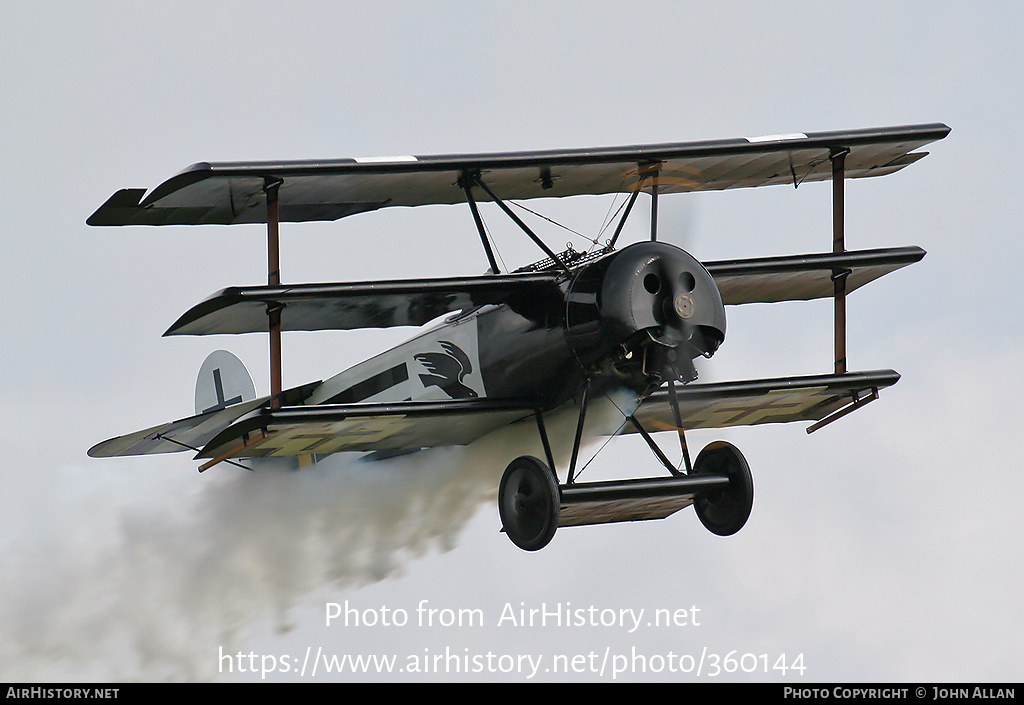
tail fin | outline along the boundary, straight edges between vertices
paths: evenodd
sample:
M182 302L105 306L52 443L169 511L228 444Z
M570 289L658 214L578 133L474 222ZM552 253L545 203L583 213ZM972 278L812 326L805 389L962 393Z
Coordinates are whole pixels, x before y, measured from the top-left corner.
M218 350L209 355L200 368L195 391L195 406L196 414L222 409L231 405L255 399L256 393L252 379L243 363L231 353L223 350Z

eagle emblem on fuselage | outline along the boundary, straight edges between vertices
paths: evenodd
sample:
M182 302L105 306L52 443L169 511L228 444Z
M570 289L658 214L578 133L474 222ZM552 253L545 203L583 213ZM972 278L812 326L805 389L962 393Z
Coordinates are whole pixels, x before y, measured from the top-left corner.
M465 398L478 398L478 393L464 383L465 378L474 371L469 357L461 348L449 341L439 341L440 346L444 352L427 352L417 354L413 357L426 368L429 374L420 374L419 378L425 387L436 386L454 399Z

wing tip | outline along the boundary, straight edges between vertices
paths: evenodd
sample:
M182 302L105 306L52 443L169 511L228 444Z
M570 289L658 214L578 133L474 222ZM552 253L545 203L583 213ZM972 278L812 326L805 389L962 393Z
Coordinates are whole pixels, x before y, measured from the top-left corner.
M87 225L94 226L112 226L125 225L131 223L131 215L138 210L142 199L146 193L146 189L138 188L128 188L119 190L109 197L86 221Z

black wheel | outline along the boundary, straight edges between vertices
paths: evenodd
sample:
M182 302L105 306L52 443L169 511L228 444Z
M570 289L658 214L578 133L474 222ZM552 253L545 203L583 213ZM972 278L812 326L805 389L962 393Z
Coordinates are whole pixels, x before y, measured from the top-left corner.
M698 495L694 501L694 509L701 523L711 532L720 536L728 536L736 533L744 526L751 512L753 501L753 483L749 467L744 457L736 447L724 441L717 441L706 446L697 457L693 468L694 474L711 473L728 475L730 481L728 487L712 490Z
M504 530L515 545L524 550L531 551L539 550L549 543L558 526L560 510L560 493L554 473L539 459L529 456L522 456L512 461L506 469L499 485L498 501L499 513Z

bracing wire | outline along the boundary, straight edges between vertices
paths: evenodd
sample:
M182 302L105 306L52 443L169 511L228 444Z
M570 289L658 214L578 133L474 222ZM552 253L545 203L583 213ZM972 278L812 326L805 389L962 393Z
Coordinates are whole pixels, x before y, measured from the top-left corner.
M583 234L567 226L514 201L510 201L508 202L534 215L567 231L591 242L597 244L598 240L594 240Z
M601 237L617 218L629 200L628 196L612 211L616 201L618 193L621 192L621 186L609 204L605 217L596 237L590 237L532 209L520 203L513 201L508 201L513 205L535 216L567 231L589 242L588 252L600 244Z
M616 429L614 433L610 434L608 437L594 453L586 463L575 473L574 480L579 478L582 474L612 440L618 436L629 421L629 416L617 403L610 395L605 398L611 402L623 417L622 421Z
M491 235L488 227L481 213L481 224L483 225L485 233L499 262L502 269L508 272L508 268L504 261L497 243L495 239Z
M612 214L611 212L619 193L623 193L622 186L626 183L624 178L610 203L603 222L597 237L599 239L617 218L629 200L629 196L627 194L618 206Z

